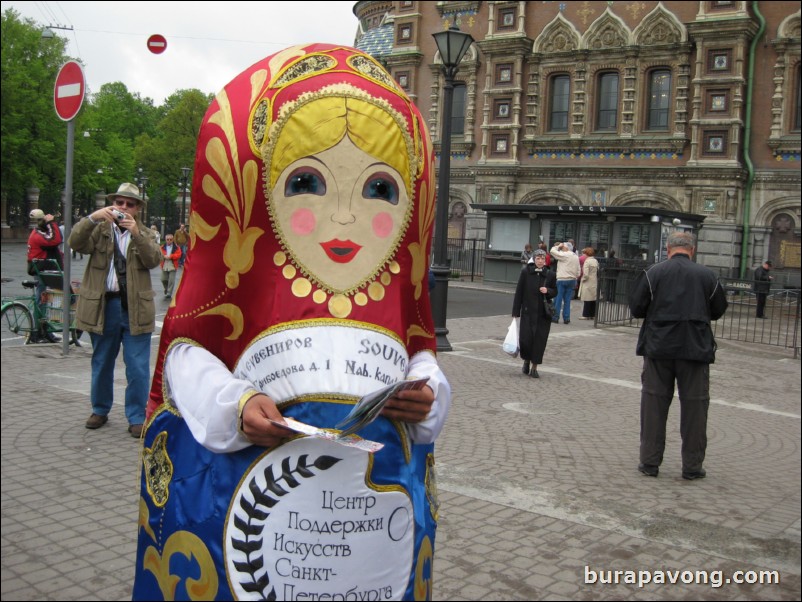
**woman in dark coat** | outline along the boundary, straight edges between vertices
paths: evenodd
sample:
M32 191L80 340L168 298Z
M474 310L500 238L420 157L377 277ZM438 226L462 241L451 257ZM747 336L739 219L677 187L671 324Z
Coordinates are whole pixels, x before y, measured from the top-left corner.
M512 313L513 317L520 317L519 332L520 357L524 360L522 371L534 378L540 378L536 368L542 361L551 327L552 319L545 309L546 300L554 298L557 294L555 273L546 267L546 252L538 248L534 253L534 257L521 271L516 289Z

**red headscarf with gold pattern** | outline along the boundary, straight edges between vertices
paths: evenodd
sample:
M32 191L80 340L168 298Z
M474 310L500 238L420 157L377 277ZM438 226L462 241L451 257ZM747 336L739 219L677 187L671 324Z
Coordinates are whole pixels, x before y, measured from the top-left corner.
M258 62L239 75L218 94L202 122L195 164L190 220L190 246L180 286L165 320L147 414L163 402L162 370L165 354L173 342L184 339L202 345L231 368L249 344L267 330L311 319L320 324L367 324L387 331L404 343L410 357L421 351L435 352L435 341L427 285L427 271L434 214L433 157L430 139L419 111L391 77L373 58L352 48L321 44L292 47Z

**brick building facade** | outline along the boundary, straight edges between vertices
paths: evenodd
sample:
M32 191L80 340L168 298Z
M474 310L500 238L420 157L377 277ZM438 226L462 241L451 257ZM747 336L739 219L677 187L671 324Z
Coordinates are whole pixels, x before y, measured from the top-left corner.
M792 281L800 281L800 2L748 2L466 1L444 2L402 1L360 1L353 7L360 24L356 45L382 62L421 109L436 143L440 140L443 78L432 33L456 24L476 40L462 61L456 79L452 125L449 238L483 238L519 253L525 238L575 238L579 246L624 250L638 235L633 226L678 216L698 216L693 227L699 238L699 261L728 275L747 274L767 258ZM504 209L494 235L492 218L494 204ZM531 228L516 228L515 219L528 220Z

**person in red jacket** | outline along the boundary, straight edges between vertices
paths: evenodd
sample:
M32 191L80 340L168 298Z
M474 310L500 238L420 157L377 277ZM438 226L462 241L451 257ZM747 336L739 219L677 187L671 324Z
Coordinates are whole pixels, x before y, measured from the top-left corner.
M174 236L168 233L165 238L165 243L161 247L163 258L161 262L161 281L163 285L165 297L172 297L174 288L176 275L182 255L182 248L174 242Z
M63 256L59 246L62 242L63 238L57 222L52 214L46 214L40 209L33 209L29 214L30 220L36 224L29 234L27 258L29 275L36 275L33 265L33 260L54 259L57 263L59 269L63 269ZM56 342L60 339L43 327L41 331L32 335L31 342ZM37 305L46 289L46 284L39 279L36 289L36 301Z
M29 236L27 257L29 274L33 275L32 259L53 259L58 262L59 268L63 269L63 258L59 247L63 239L59 227L52 214L46 214L40 209L33 209L29 214L30 220L36 223Z

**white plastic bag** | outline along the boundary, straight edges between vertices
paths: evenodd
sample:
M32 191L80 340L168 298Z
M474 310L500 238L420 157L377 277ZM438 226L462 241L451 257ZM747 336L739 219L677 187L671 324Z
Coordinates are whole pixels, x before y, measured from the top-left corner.
M518 339L518 326L519 318L513 318L502 346L503 351L514 358L518 357L519 352Z

